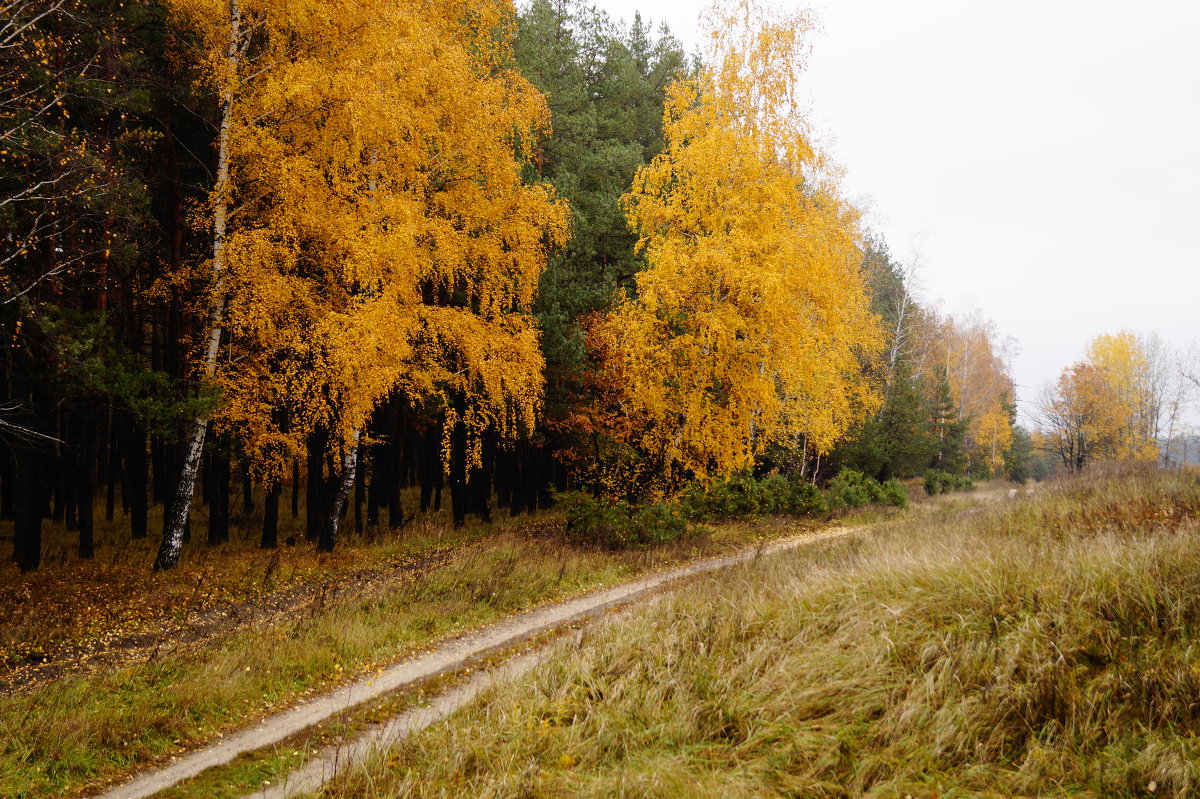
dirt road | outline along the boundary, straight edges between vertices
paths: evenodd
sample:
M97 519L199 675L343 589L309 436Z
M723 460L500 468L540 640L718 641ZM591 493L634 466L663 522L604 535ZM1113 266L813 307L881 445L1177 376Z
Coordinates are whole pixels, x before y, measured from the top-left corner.
M692 562L620 585L517 615L444 642L433 651L405 661L325 695L303 703L150 772L145 773L97 797L101 799L137 799L150 796L214 766L224 765L239 755L269 746L347 709L406 686L457 669L485 652L511 645L527 637L595 615L695 575L754 560L765 555L851 535L855 529L839 528L833 530L781 539L728 556ZM485 688L491 680L533 666L536 656L523 656L500 667L494 675L479 675L465 685L434 698L431 706L408 711L387 724L370 729L358 742L323 753L289 777L286 783L252 795L277 799L317 787L338 770L362 758L374 747L420 729L450 714Z

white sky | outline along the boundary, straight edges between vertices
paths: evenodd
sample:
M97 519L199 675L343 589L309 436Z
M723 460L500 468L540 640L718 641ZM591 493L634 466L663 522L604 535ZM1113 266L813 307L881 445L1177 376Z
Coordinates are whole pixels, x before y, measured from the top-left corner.
M814 0L818 21L808 73L812 120L846 171L846 189L902 261L920 255L920 283L926 300L954 313L977 308L1018 344L1013 369L1021 400L1029 401L1068 364L1081 358L1087 341L1101 332L1155 332L1181 350L1200 339L1200 125L1200 1L1014 0L1001 4L937 0ZM663 0L595 0L614 18L631 19L636 10L654 22L665 21L690 50L698 44L696 17L703 4Z

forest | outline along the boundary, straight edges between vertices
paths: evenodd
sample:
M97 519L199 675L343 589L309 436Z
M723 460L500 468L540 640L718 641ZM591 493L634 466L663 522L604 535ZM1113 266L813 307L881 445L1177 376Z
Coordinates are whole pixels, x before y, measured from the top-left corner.
M1014 378L1019 345L980 309L948 309L923 282L922 263L885 237L807 111L805 77L820 18L753 0L719 0L701 14L702 44L691 53L666 26L613 18L580 0L0 0L0 722L0 795L17 799L169 797L620 796L1194 796L1200 793L1200 595L1199 352L1121 323L1094 333L1062 313L1081 351L1041 391ZM1012 276L958 263L985 290Z
M536 0L518 11L497 0L439 0L426 4L277 0L4 0L0 20L0 436L0 517L12 531L12 558L23 572L39 568L47 519L77 535L77 557L93 558L95 520L120 521L133 539L162 536L153 568L173 569L186 541L221 545L236 527L275 548L290 519L319 550L332 551L341 536L404 526L445 506L455 525L545 508L565 496L637 505L740 476L823 486L847 471L878 483L928 475L1019 480L1102 458L1158 459L1160 439L1179 424L1187 381L1168 383L1170 353L1153 337L1104 334L1040 401L1038 428L1019 425L1008 340L979 313L946 314L916 292L912 273L841 194L838 168L818 146L795 100L809 15L769 16L751 2L713 10L704 57L689 55L667 29L617 22L575 0Z

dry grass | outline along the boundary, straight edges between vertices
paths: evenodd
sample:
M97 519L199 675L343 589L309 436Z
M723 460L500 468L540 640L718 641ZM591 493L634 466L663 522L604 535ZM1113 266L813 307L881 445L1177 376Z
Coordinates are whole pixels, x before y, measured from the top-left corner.
M454 531L434 520L419 521L401 536L382 536L374 542L350 540L334 558L322 558L303 545L269 554L256 550L252 534L217 549L194 545L177 572L150 576L139 545L107 545L94 563L66 560L33 575L0 574L0 606L7 614L0 633L9 653L60 655L80 662L0 696L0 796L27 799L78 794L192 748L251 721L431 645L441 637L539 604L628 579L640 572L733 548L752 540L795 532L796 525L775 521L737 526L647 552L617 553L570 546L553 533L560 521L545 513L531 520L502 521L491 527ZM240 617L282 600L279 610L251 623L222 623L199 638L177 633L194 628L195 620L237 609ZM120 649L121 655L89 656L87 648L118 638L128 632L137 645ZM421 569L407 567L432 555Z
M359 587L489 533L484 527L454 531L444 513L423 515L401 532L369 527L365 536L346 535L334 554L319 554L304 539L304 518L282 513L280 541L293 537L299 545L260 550L261 502L258 513L235 519L229 543L210 548L203 540L204 514L195 521L197 539L185 547L178 569L155 575L148 570L157 548L158 536L131 541L126 518L96 522L96 558L81 561L74 554L76 534L68 532L61 523L45 522L43 567L36 572L22 575L12 563L0 563L0 690L18 688L99 662L109 665L108 652L120 661L122 649L139 650L183 636L195 638L287 610L290 605L303 604L308 596ZM150 529L161 527L161 508L154 507Z
M892 525L883 534L811 552L785 555L704 581L644 612L600 626L521 682L328 786L323 796L638 797L1194 796L1200 792L1200 482L1192 475L1127 473L1063 484L1036 497L949 519L937 515Z

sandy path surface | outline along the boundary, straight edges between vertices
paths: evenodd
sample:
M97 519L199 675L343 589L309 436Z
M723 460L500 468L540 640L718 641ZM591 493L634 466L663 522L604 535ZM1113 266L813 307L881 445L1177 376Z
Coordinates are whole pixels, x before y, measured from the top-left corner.
M779 539L727 556L697 561L645 576L627 583L522 613L443 642L434 650L393 665L378 673L286 710L103 793L96 799L142 799L240 755L275 743L354 706L406 686L457 669L488 651L509 646L527 637L592 616L687 578L753 560L766 555L850 535L855 529L839 528L828 531ZM326 750L291 775L283 785L272 786L251 796L281 799L304 790L313 790L343 767L364 757L374 748L421 729L452 713L497 679L511 677L536 665L536 653L512 659L492 672L478 674L465 684L434 697L430 705L404 712L386 724L372 727L354 742Z

